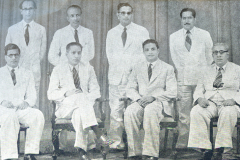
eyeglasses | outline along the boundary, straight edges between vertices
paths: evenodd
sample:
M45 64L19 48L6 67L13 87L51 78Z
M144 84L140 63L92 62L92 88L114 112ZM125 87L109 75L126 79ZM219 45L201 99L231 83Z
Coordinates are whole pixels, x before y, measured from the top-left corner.
M14 58L12 57L19 58L20 56L20 54L11 54L6 56L10 57L8 58Z
M132 14L132 12L117 12L119 13L123 16L127 14L128 16Z
M29 8L25 8L21 9L24 11L32 11L36 8L31 8L33 7Z
M213 51L213 54L216 55L219 53L222 54L226 52L228 52L228 49L227 51L221 50L219 51Z

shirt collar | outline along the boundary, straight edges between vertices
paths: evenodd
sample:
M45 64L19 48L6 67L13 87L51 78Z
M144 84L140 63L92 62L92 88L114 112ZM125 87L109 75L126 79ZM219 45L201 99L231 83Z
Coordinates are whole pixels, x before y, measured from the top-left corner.
M73 66L69 64L68 63L71 73L73 70ZM79 64L75 66L75 68L78 72L79 65Z
M154 68L158 60L155 61L151 63L149 62L147 60L147 66L150 66L148 65L152 64L152 68Z
M130 24L126 26L127 30L131 28L132 25L132 21ZM120 30L122 30L124 29L124 27L121 23L119 24Z
M228 62L222 67L222 68L225 73L226 69ZM216 69L216 71L218 71L220 67L218 67L215 63Z
M10 67L11 66L6 65L9 71L10 71L10 73L13 68L16 72L17 71L19 70L19 66L18 66L14 68Z
M190 33L190 34L194 34L195 29L195 25L190 31L189 29ZM183 30L184 35L188 34L187 33L187 31L184 27Z
M73 28L69 23L69 26L74 33L75 31L75 28ZM78 30L79 31L81 27L81 25L79 25L79 26L76 30Z
M30 23L27 23L23 20L22 19L23 28L25 28L27 24L29 24L29 28L30 27L34 24L34 20L33 19Z

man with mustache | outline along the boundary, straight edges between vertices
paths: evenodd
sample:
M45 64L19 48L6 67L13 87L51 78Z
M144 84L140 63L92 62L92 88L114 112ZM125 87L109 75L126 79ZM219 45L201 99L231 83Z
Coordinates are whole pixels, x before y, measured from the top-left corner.
M81 62L86 63L87 63L94 57L95 51L93 33L91 30L80 25L81 21L82 11L81 7L77 5L72 5L67 8L66 14L67 12L67 19L70 24L67 26L56 31L54 35L49 49L48 58L49 62L54 66L56 66L59 64L63 64L67 62L68 60L66 54L66 47L69 43L73 42L77 42L81 44L82 46ZM62 131L60 134L60 149L63 154L63 150L66 146L67 142L67 131ZM93 148L93 145L92 147L89 148Z
M222 160L222 154L225 148L229 149L233 147L232 142L232 134L236 124L238 115L240 110L239 108L240 100L240 66L228 61L229 55L230 54L228 45L223 43L218 43L213 46L212 55L215 63L201 70L198 83L194 95L194 105L195 105L191 111L190 118L191 118L190 127L189 139L188 143L188 147L195 148L199 148L203 151L204 155L203 160L211 160L212 154L214 160ZM209 139L209 133L210 119L218 116L218 128L216 136L214 155L212 152L212 145Z
M142 48L142 44L145 40L149 39L149 33L146 28L143 27L132 22L133 14L133 8L130 4L126 3L120 3L117 8L117 16L120 22L120 24L108 31L106 42L106 52L109 64L109 70L108 74L109 84L109 104L111 109L110 120L110 128L108 133L111 139L112 139L116 142L109 147L116 149L123 149L124 145L122 140L123 122L123 109L124 107L122 102L119 102L119 98L125 95L125 87L127 83L128 77L131 72L133 65L140 60L144 60L143 52Z
M202 29L195 27L196 21L196 13L194 9L190 8L183 8L180 14L182 29L179 30L170 35L170 48L171 56L177 71L178 89L178 97L180 98L180 102L178 103L179 115L179 121L178 125L179 129L179 136L177 144L177 148L186 148L188 140L189 134L190 112L192 107L193 97L192 98L197 83L199 70L205 66L209 65L213 62L211 54L211 50L213 43L210 34L206 31Z

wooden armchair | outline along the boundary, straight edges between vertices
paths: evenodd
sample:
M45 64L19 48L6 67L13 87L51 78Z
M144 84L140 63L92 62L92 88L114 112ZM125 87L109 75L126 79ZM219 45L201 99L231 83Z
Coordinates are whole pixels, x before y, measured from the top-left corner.
M53 156L52 154L53 160L56 160L58 155L59 155L59 134L62 130L73 131L75 132L74 128L71 122L71 119L66 119L62 118L60 119L56 118L55 114L56 108L56 104L53 100L52 104L53 108L52 119L51 118L52 127L52 142L54 147ZM101 122L97 123L99 124L99 128L104 129L104 128L105 115L102 109L102 103L108 100L104 99L101 99L99 98L95 100L95 106L94 104L95 113L95 115L97 111L99 113L101 117L97 116L100 120L101 118ZM107 148L102 148L101 151L102 155L104 160L106 159L106 157L108 150Z
M178 117L176 103L179 100L177 99L172 99L174 108L174 118L165 117L160 123L160 127L162 131L163 128L165 128L165 132L164 145L163 151L162 151L164 155L165 155L167 148L167 143L169 130L173 130L173 138L172 149L171 158L172 156L175 160L176 159L177 153L176 149L176 145L178 137L178 132L177 127ZM125 131L123 133L123 140L125 144L124 153L124 159L127 159L128 154L128 150L127 135ZM127 97L122 97L124 98L120 98L119 100L124 102L124 107L127 108L127 106L131 104L131 99Z

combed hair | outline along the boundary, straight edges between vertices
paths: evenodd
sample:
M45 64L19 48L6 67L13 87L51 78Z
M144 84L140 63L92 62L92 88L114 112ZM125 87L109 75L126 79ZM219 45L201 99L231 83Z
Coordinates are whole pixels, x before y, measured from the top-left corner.
M37 10L37 6L35 1L33 0L24 0L20 3L19 8L22 9L22 5L25 1L29 1L33 2L35 10L36 8Z
M68 52L71 46L79 46L81 49L82 51L82 47L83 48L81 44L77 42L73 42L69 43L66 47L66 51Z
M9 44L5 46L4 51L5 49L5 55L7 55L7 52L10 50L17 49L19 52L20 55L20 50L18 46L15 44L9 43Z
M128 3L119 3L117 7L118 13L120 9L125 6L131 7L131 12L133 12L133 7Z
M229 50L229 45L227 43L219 42L220 43L215 43L212 48L212 49L217 46L223 46L228 52Z
M143 49L144 47L144 46L150 43L154 43L156 46L158 50L159 48L159 46L157 41L153 39L149 39L145 41L144 41L142 45Z
M188 11L192 12L192 15L195 19L196 17L196 11L194 9L190 8L186 8L182 9L182 11L180 12L180 16L182 19L182 16L183 12L187 12Z
M80 6L76 5L72 5L68 7L66 11L69 12L67 11L71 8L76 8L80 10L80 14L82 14L82 10Z

